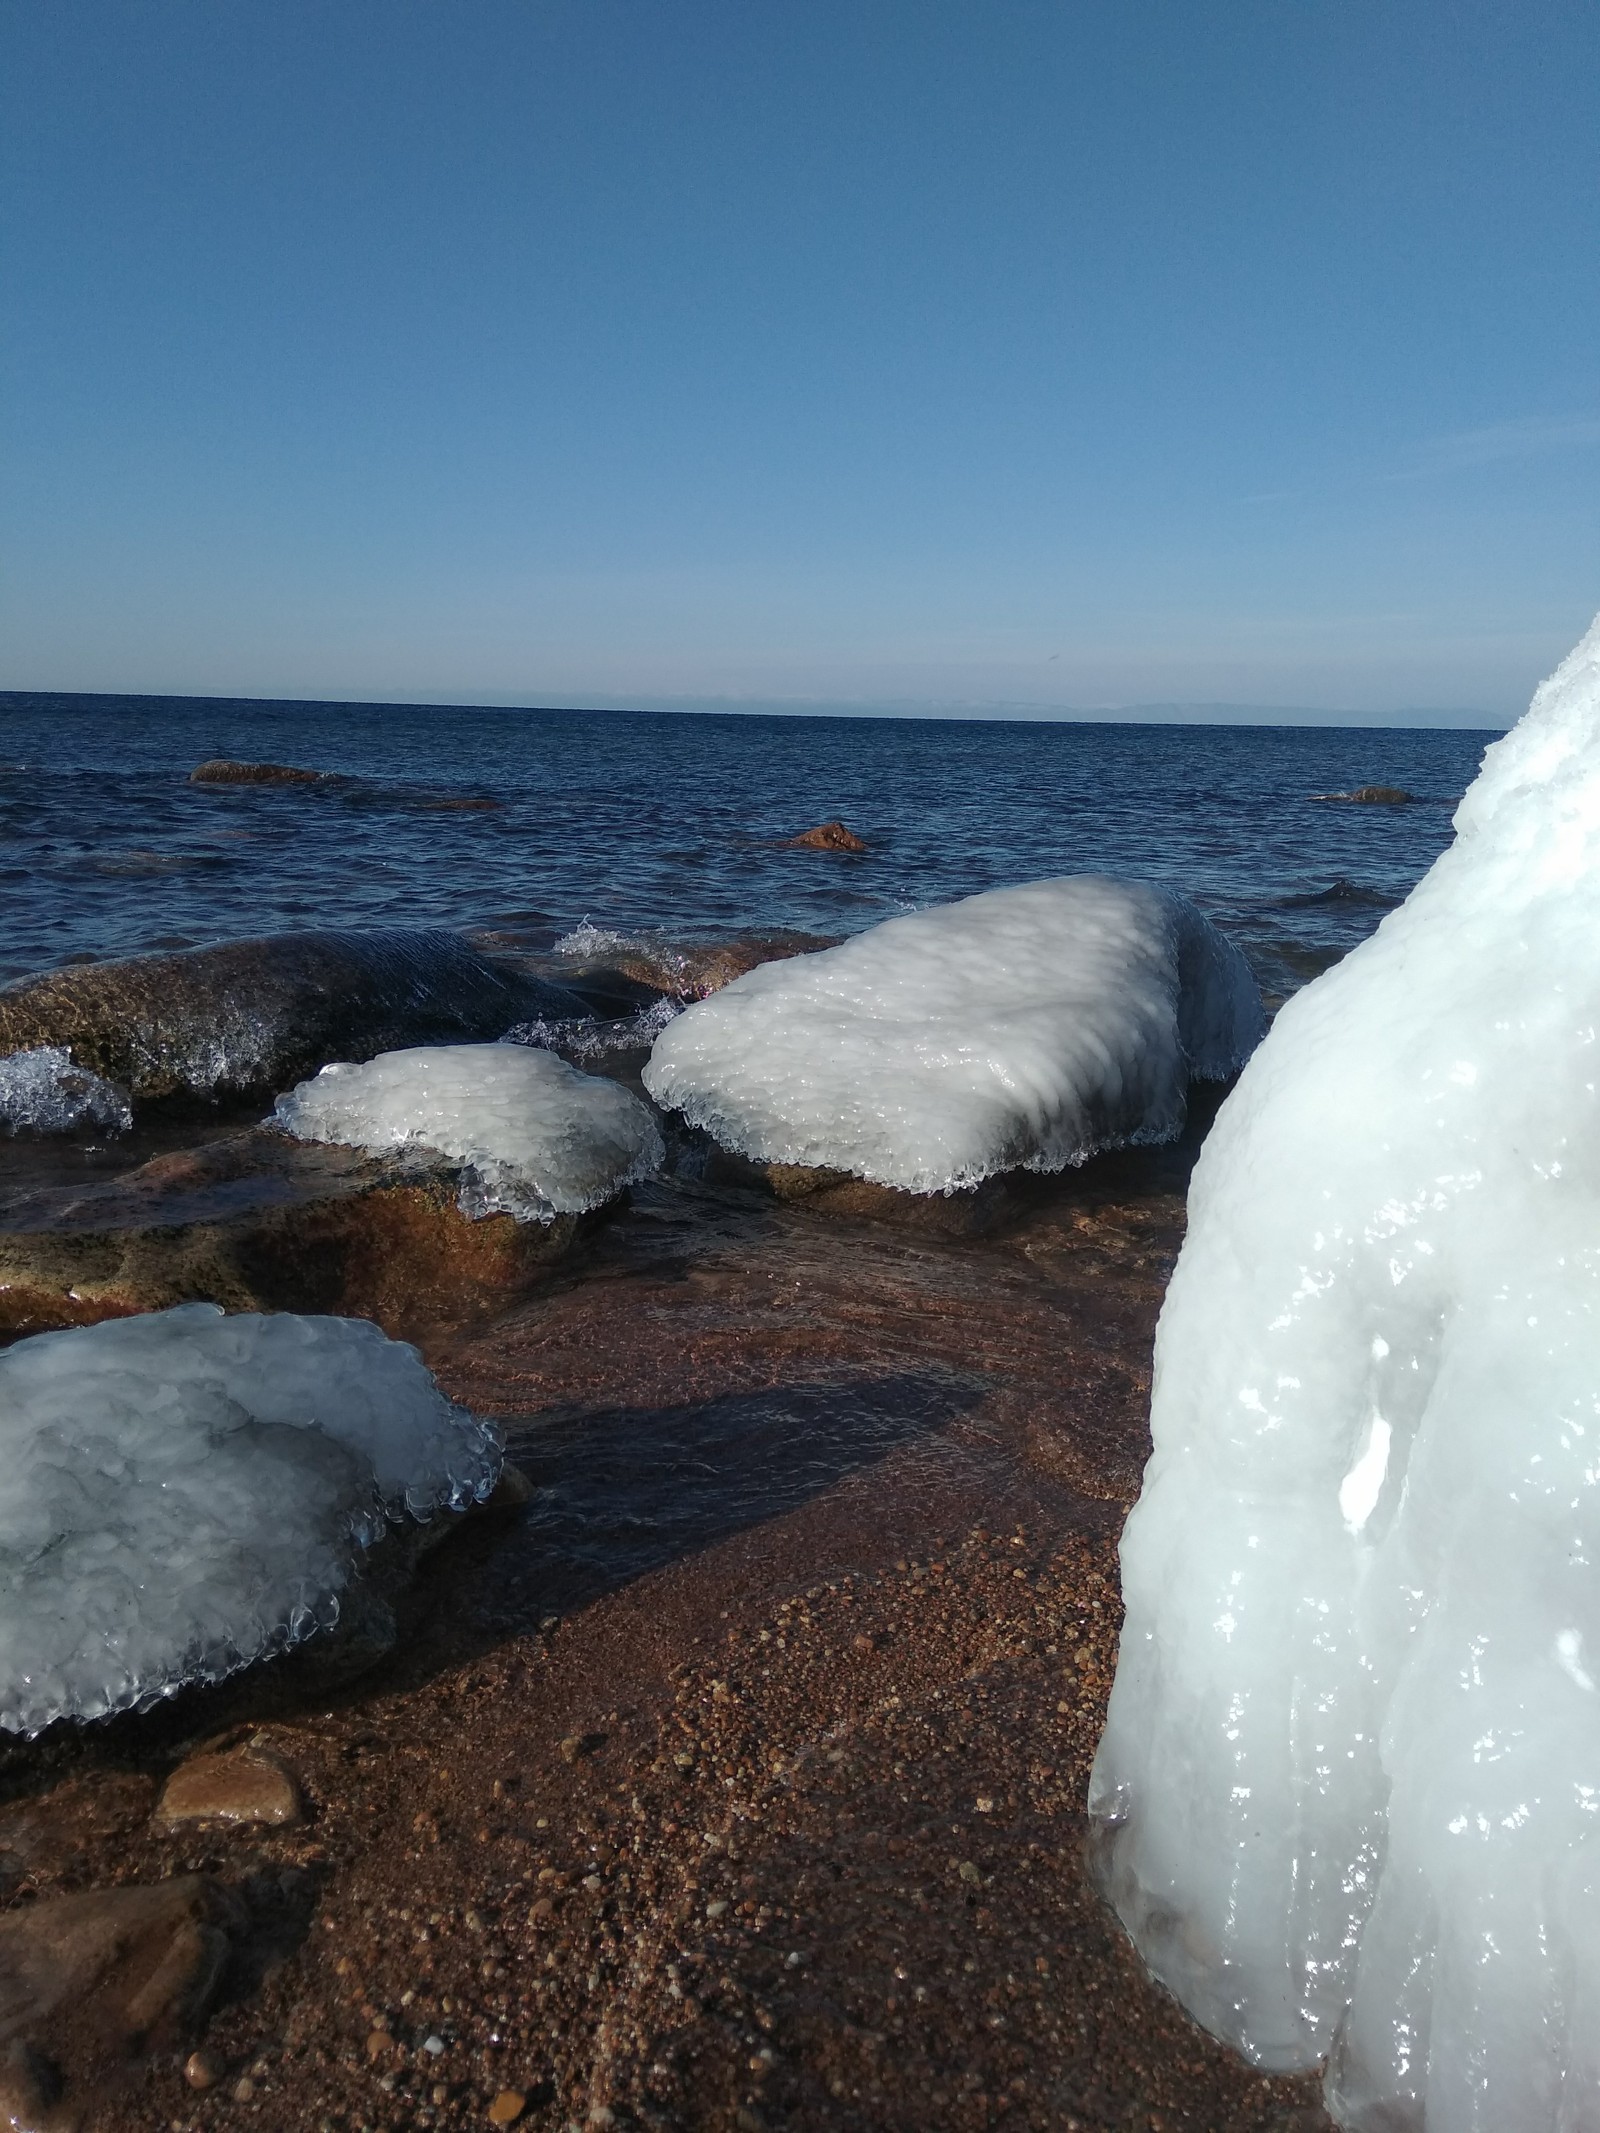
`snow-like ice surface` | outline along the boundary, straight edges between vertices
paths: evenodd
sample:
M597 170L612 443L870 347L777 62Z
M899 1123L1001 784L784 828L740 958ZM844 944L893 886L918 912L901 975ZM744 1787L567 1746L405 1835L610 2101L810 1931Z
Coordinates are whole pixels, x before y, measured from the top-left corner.
M1009 1168L1060 1169L1110 1145L1170 1138L1182 1130L1189 1078L1227 1079L1249 1054L1264 1026L1260 995L1243 957L1183 898L1151 886L1082 875L1003 889L886 921L833 948L759 966L684 1012L658 1038L643 1079L651 1094L734 1150L757 1160L831 1168L918 1193L949 1192Z
M441 1395L416 1351L358 1319L224 1314L212 1304L195 1305L22 1340L0 1356L0 1727L31 1734L60 1716L89 1719L152 1701L188 1683L214 1679L333 1622L358 1549L380 1535L387 1515L425 1517L485 1497L500 1471L497 1434Z
M131 1106L124 1092L103 1078L75 1064L64 1046L44 1046L0 1057L0 1131L59 1134L91 1127L114 1133L126 1132L132 1123Z
M459 1204L472 1217L503 1211L520 1220L549 1220L599 1206L629 1182L650 1174L664 1158L660 1131L644 1104L615 1082L580 1072L550 1051L512 1042L423 1048L387 1053L363 1065L332 1064L276 1102L274 1122L302 1139L353 1145L376 1153L411 1148L435 1151L464 1168Z
M1453 2133L1576 2133L1600 2124L1600 951L1600 623L1488 756L1456 816L1456 842L1370 941L1288 1003L1217 1120L1194 1175L1187 1238L1159 1324L1153 1404L1154 1453L1121 1549L1127 1623L1090 1799L1104 1881L1148 1962L1202 2022L1268 2068L1310 2067L1329 2054L1329 2107L1345 2127Z

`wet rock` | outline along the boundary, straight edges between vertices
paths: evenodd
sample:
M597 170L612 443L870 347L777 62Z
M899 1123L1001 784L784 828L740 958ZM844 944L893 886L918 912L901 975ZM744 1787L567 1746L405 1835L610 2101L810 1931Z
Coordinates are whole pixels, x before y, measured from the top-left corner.
M217 2085L225 2071L225 2063L216 2052L203 2048L190 2055L184 2064L183 2073L187 2086L202 2092Z
M191 771L189 783L203 785L311 785L336 782L334 774L267 762L248 763L229 759L209 759Z
M120 1887L41 1900L0 1917L0 2100L18 2129L74 2123L81 2108L141 2054L191 2043L217 1995L231 1955L248 1934L249 1914L238 1897L208 1876L192 1875L151 1885Z
M549 1224L519 1223L506 1214L470 1219L458 1207L459 1171L421 1156L374 1158L345 1147L299 1142L266 1129L252 1129L160 1157L109 1181L0 1194L0 1334L27 1334L200 1300L232 1310L288 1310L366 1316L397 1337L470 1319L521 1292L603 1216L557 1217Z
M976 1187L947 1194L915 1194L824 1167L754 1161L718 1147L703 1135L696 1135L692 1166L707 1183L759 1191L787 1204L801 1204L807 1211L839 1218L879 1221L939 1236L982 1237L1006 1219L1028 1198L1029 1181L1013 1174L989 1178Z
M450 932L397 929L364 933L333 931L287 934L59 970L0 990L0 1055L52 1045L67 1047L75 1063L127 1089L137 1101L275 1092L334 1059L363 1061L382 1051L422 1043L496 1038L514 1023L531 1017L583 1014L585 1004L572 992L488 960Z
M836 945L838 936L820 936L793 929L741 936L727 941L632 942L606 956L572 962L562 973L575 990L598 1002L625 998L634 1008L660 996L687 1001L706 997L758 965ZM637 991L622 993L615 989L618 982Z
M1402 788L1384 785L1365 785L1353 790L1316 795L1317 800L1338 801L1361 804L1395 806L1415 804L1417 796Z
M169 1777L156 1807L156 1821L169 1828L196 1821L295 1827L304 1819L299 1787L292 1773L274 1754L254 1747L232 1754L201 1753L187 1759Z
M816 826L783 842L783 848L816 850L843 853L862 853L870 849L865 841L849 829L842 821L835 819Z

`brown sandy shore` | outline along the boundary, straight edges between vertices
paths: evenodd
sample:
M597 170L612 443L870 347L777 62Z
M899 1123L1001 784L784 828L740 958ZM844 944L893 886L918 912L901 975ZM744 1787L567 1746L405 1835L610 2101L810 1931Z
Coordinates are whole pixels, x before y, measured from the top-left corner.
M111 2129L455 2127L509 2121L528 2128L1085 2128L1302 2133L1326 2126L1314 2083L1263 2079L1197 2030L1149 1980L1085 1878L1083 1801L1119 1634L1115 1541L1145 1458L1150 1339L1180 1231L1190 1143L1112 1159L1016 1191L986 1235L963 1235L943 1202L928 1221L889 1222L688 1180L648 1188L504 1316L421 1343L448 1391L502 1421L530 1502L463 1521L394 1600L401 1634L387 1659L334 1688L312 1648L233 1687L10 1756L0 1773L0 1927L60 1894L207 1873L240 1896L246 1915L206 2037L213 2086L186 2085L181 2024L113 2074L97 2060L88 2001L39 2019L30 2033L67 2079L56 2122ZM185 1755L255 1739L294 1774L307 1804L302 1827L156 1826L159 1787ZM19 2035L18 1984L0 1970L0 2033Z

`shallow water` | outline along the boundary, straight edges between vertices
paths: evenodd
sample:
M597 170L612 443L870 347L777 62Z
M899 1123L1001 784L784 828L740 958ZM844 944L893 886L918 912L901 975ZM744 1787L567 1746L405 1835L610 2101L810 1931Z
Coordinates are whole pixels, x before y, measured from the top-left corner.
M1092 869L1155 879L1189 893L1242 943L1271 994L1290 992L1369 932L1448 842L1451 811L1491 735L1454 732L738 717L31 695L0 693L0 980L86 959L316 925L444 924L541 950L579 926L707 937L773 926L847 933L902 910L1029 878ZM189 770L216 755L284 762L340 775L323 787L192 787ZM780 849L779 840L836 815L870 843L862 857ZM1406 787L1420 802L1399 808L1320 802L1314 795L1375 783Z

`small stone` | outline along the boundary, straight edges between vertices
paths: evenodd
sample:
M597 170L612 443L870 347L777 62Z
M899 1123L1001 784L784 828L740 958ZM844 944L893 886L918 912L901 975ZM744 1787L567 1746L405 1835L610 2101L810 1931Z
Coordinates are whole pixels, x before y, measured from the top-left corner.
M711 1919L721 1918L727 1911L729 1907L727 1900L718 1899L707 1903L706 1908L706 1916Z
M255 2083L249 2075L243 2075L235 2084L232 2091L233 2099L237 2102L249 2102L255 2095Z
M976 1808L979 1813L988 1814L993 1813L995 1804L993 1797L989 1796L979 1796L976 1800Z
M1085 1646L1077 1649L1074 1655L1075 1664L1081 1668L1091 1664L1094 1657L1093 1651Z
M497 2126L511 2125L520 2117L525 2107L526 2099L524 2093L511 2089L502 2089L494 2098L488 2108L487 2116L490 2123Z
M183 2070L184 2078L188 2086L198 2091L208 2090L219 2083L225 2071L224 2063L218 2054L208 2048L202 2048L192 2053L185 2062Z
M369 2060L375 2061L394 2048L394 2038L384 2029L374 2028L368 2035L365 2042L365 2049Z
M303 1819L301 1796L295 1778L277 1758L261 1750L250 1749L238 1754L200 1754L187 1759L170 1775L157 1804L156 1821L169 1828L193 1821L208 1820L234 1824L254 1823L280 1827L296 1827Z
M434 2084L430 2092L430 2099L434 2106L441 2107L449 2101L450 2090L444 2083Z
M582 1736L574 1735L563 1738L559 1744L559 1751L563 1759L569 1763L574 1762L582 1751L583 1741Z
M963 1861L958 1870L960 1880L972 1884L978 1883L980 1879L980 1870L973 1861Z
M436 2057L442 2055L446 2048L444 2040L436 2033L432 2033L423 2040L422 2049L425 2053Z

